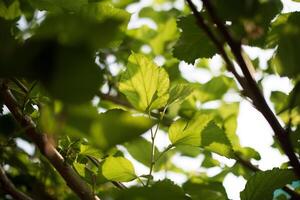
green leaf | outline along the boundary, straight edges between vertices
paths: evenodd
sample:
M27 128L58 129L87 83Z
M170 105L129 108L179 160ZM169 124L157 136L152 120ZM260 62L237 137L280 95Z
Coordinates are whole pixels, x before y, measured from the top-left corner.
M12 20L20 16L21 15L20 4L18 0L14 0L10 5L6 5L4 1L0 1L0 17L2 17L7 20Z
M300 73L299 63L300 65L300 59L297 53L300 42L300 38L298 37L300 33L300 12L296 12L288 15L286 14L278 17L274 23L273 30L273 34L271 31L271 35L277 36L278 43L278 47L274 57L272 63L277 72L282 76L287 76L290 78L297 78Z
M179 28L182 30L181 35L175 46L173 51L173 55L177 58L185 61L188 63L194 63L194 61L198 58L209 58L216 54L217 52L216 48L215 46L202 30L197 26L196 21L193 15L188 15L190 16L183 17L179 19L178 24Z
M274 105L275 107L276 113L278 113L282 111L287 108L288 102L288 95L280 91L272 91L270 99Z
M167 74L164 69L159 67L147 57L140 54L132 53L128 60L127 70L122 74L121 79L119 83L119 87L120 91L124 94L132 105L139 110L144 111L148 110L162 107L166 104L169 97L168 91L169 87L169 79Z
M249 160L253 158L254 159L259 160L261 159L260 155L255 149L248 147L241 147L235 151L237 152L235 153L240 154L241 157L244 157L244 159Z
M221 99L224 95L229 89L234 88L235 84L234 80L225 76L217 76L219 77L214 77L206 83L201 85L200 86L198 92L199 93L198 96L199 100L204 103L204 102Z
M75 0L77 1L69 0L30 0L29 1L32 5L33 6L40 10L44 10L57 12L61 12L66 10L70 11L74 11L79 10L82 6L87 5L89 1L87 0Z
M86 156L91 156L97 159L99 159L103 156L102 152L98 149L93 147L90 145L81 145L80 148L80 154Z
M288 169L281 169L275 168L272 170L265 171L263 172L259 172L252 176L248 181L245 187L244 191L241 192L241 200L255 200L260 199L271 200L273 197L273 193L275 189L281 188L287 184L288 184L297 179L293 171Z
M199 180L195 179L197 180L190 180L183 184L183 187L184 191L191 195L192 199L199 200L227 200L228 198L225 190L221 182L208 182L203 180Z
M135 139L139 136L147 131L151 127L155 124L148 117L137 115L133 115L132 113L117 109L110 110L104 113L98 114L94 108L90 106L77 106L75 107L69 107L66 111L68 118L66 130L71 134L76 134L80 136L87 136L91 143L95 145L99 148L104 151L108 150L113 147L117 144L121 144Z
M139 17L142 18L148 18L154 21L158 24L162 24L166 23L169 19L176 18L181 14L180 11L174 8L167 10L158 11L151 6L141 9L141 10L139 13Z
M102 166L102 172L104 177L109 180L113 181L128 182L134 180L136 177L134 168L130 161L125 158L121 157L109 157L107 158L106 158L103 165Z
M169 180L165 180L163 181L159 181L155 183L150 187L132 187L126 190L121 191L117 197L116 200L123 200L127 199L134 200L151 200L155 199L172 200L186 200L190 199L184 193L181 188L170 181Z
M147 131L151 127L153 126L153 121L148 118L144 116L135 116L128 112L120 110L110 110L105 113L99 115L98 121L93 124L92 128L92 132L93 138L97 139L97 143L102 149L107 149L117 144L120 144L127 141L134 139Z
M60 43L69 45L76 44L84 44L89 46L96 51L100 48L117 47L121 42L124 36L123 32L127 25L131 15L122 9L115 8L110 4L106 2L101 2L99 3L92 3L84 6L76 12L69 12L49 14L43 22L37 31L37 37L46 38L56 38ZM78 27L82 27L79 30Z
M203 130L201 134L201 146L210 151L226 157L231 158L234 156L233 153L232 146L224 130L219 127L213 122L212 121L208 123L208 124Z
M157 55L162 54L165 52L166 47L168 43L176 39L178 34L177 30L176 21L175 19L171 18L166 23L160 24L159 28L158 29L158 34L149 42L152 48L153 48L153 52Z
M203 155L205 155L205 157L202 163L201 164L202 167L209 168L217 166L220 166L220 162L212 157L212 154L209 152L207 152Z
M135 159L143 164L148 167L150 167L151 161L151 143L145 139L141 137L139 138L134 140L124 145L128 151L131 156ZM155 146L154 157L155 159L160 153L159 151ZM158 169L157 163L156 162L154 169Z
M170 96L168 100L168 105L172 104L173 103L181 103L183 101L194 91L194 87L191 86L193 85L185 84L176 84L175 86L171 88L170 92Z
M62 100L64 102L73 104L86 102L92 99L98 90L102 81L102 72L95 62L94 53L91 49L84 45L78 45L80 44L64 46L52 39L43 40L32 37L24 42L21 46L16 46L15 49L10 49L10 54L0 59L0 63L5 64L0 69L4 77L24 77L40 81L51 97Z
M230 158L233 157L233 152L231 144L224 130L220 128L212 121L212 117L209 115L200 114L198 113L189 121L187 122L181 119L176 121L170 126L169 131L169 138L171 142L174 146L183 145L199 146L205 149L219 154Z
M201 133L203 130L212 119L212 117L208 115L200 114L198 113L189 121L188 122L182 119L180 119L175 122L170 126L169 131L169 138L172 144L176 146L177 145L183 145L200 146L201 142Z
M86 49L82 46L74 46L70 47L58 46L48 49L49 46L44 46L40 53L36 56L40 55L41 57L36 57L34 61L32 61L42 65L36 70L42 70L41 68L50 65L48 69L42 69L45 70L41 72L42 77L40 77L43 84L52 97L59 99L67 103L73 103L71 104L87 102L92 99L98 90L102 81L102 74L99 67L94 63L93 56L90 51ZM50 63L45 63L48 61Z

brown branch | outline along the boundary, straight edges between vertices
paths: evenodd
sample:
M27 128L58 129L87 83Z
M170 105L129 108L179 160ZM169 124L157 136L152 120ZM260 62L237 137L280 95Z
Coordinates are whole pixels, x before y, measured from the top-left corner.
M252 100L253 104L256 108L263 115L270 125L274 132L276 137L281 145L282 149L288 157L296 175L300 178L300 164L298 159L294 151L291 143L286 132L279 122L275 115L270 108L267 103L256 82L253 78L250 72L242 54L241 44L240 42L236 42L230 34L223 22L218 18L209 0L202 0L203 4L214 23L217 25L218 30L219 30L230 47L243 73L244 77L242 79L234 70L233 72L231 67L227 60L227 56L225 57L221 54L228 66L229 71L231 71L241 85L247 96ZM209 32L209 26L203 26L204 21L202 16L197 10L195 6L191 1L192 0L187 0L190 7L193 12L198 24L211 39ZM216 40L212 40L220 51L221 44L214 42Z
M5 192L10 195L15 199L18 200L33 200L32 198L28 196L24 193L18 190L14 185L9 179L6 175L4 170L0 165L0 185L4 192Z
M2 82L0 86L0 93L3 99L4 103L10 111L18 123L25 129L25 133L39 149L40 151L49 161L64 179L69 187L83 200L99 200L99 197L95 196L93 192L86 182L83 181L80 177L73 169L70 165L67 164L62 156L56 149L48 138L46 134L40 133L37 131L36 126L29 116L23 114L19 107L15 98L6 84Z
M198 11L196 7L191 0L186 0L196 19L196 22L199 27L200 28L204 31L211 41L213 42L217 49L220 54L224 60L226 64L227 69L231 72L233 73L233 74L236 78L238 82L242 87L246 87L245 81L243 79L237 72L234 66L234 65L227 55L222 43L215 35L211 30L209 26L205 20L202 16Z
M235 154L235 158L237 162L238 162L243 166L250 170L251 171L256 172L254 173L261 171L258 167L254 166L250 161L244 159L237 154ZM282 189L291 196L291 200L299 200L300 198L300 194L299 194L292 189L289 185L287 185L282 188Z

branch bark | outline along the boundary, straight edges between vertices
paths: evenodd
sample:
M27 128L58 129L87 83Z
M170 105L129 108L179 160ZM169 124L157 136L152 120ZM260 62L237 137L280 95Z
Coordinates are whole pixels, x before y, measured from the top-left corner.
M85 200L100 200L100 198L95 195L87 183L82 180L79 175L75 172L71 166L67 164L62 156L56 149L48 138L46 134L40 133L37 131L36 126L29 116L23 115L21 111L15 98L6 84L2 80L0 87L0 94L5 104L18 123L24 128L26 134L38 148L40 151L49 161L64 179L69 187L75 192L80 199Z
M14 185L9 179L6 175L4 170L0 165L0 185L4 192L5 192L10 195L15 199L18 200L33 200L32 198L28 196L24 193L18 190Z
M212 40L218 48L223 58L227 64L228 70L232 72L242 87L247 96L252 100L253 104L256 108L264 117L268 122L274 132L276 137L280 144L283 150L288 157L296 175L300 178L300 164L298 159L295 153L291 142L285 129L282 127L277 118L268 105L256 82L253 78L246 63L242 53L241 43L234 40L227 28L224 24L218 17L214 9L209 0L202 0L203 4L212 20L216 25L219 31L223 36L225 40L231 49L232 52L235 57L237 62L241 69L244 77L240 77L233 68L232 63L228 58L226 52L224 57L223 52L225 52L221 43L215 40ZM204 20L200 13L199 13L194 5L191 0L186 0L190 7L198 23L200 28L211 38L210 34L208 34L210 28L204 24Z

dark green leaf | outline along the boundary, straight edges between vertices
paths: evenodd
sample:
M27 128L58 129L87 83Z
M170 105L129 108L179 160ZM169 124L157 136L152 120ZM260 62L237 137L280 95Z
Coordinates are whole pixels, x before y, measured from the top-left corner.
M207 182L202 180L196 181L198 180L193 181L191 180L183 184L183 188L185 192L186 192L191 196L193 200L227 200L228 198L225 190L222 184L223 183L215 182Z
M197 26L196 21L193 15L188 15L190 16L180 18L179 22L178 20L178 25L182 32L180 37L175 46L173 51L173 55L177 58L185 61L188 63L194 63L197 58L209 58L216 54L217 52L216 48L215 46L202 30Z
M134 140L130 142L125 144L125 146L128 151L132 157L146 166L150 167L151 161L151 143L145 139L140 137L140 138ZM154 155L155 154L154 158L155 158L160 154L159 150L155 147ZM156 169L158 169L158 163L156 163L155 166Z
M102 150L105 151L113 147L117 144L121 144L128 141L135 139L142 134L146 132L149 128L153 126L153 121L146 117L138 115L133 115L132 113L121 110L116 109L108 111L104 113L98 114L96 109L90 106L75 106L69 107L66 111L68 116L67 121L66 131L70 134L75 134L82 137L86 135L92 144L96 145L98 147Z
M275 168L272 170L265 171L263 172L259 172L252 176L248 181L245 187L244 191L241 192L241 200L255 200L260 199L271 200L273 197L273 191L284 186L288 184L297 179L293 171L288 169L281 169Z
M274 33L270 32L276 37L277 36L278 43L278 47L272 63L278 73L282 76L287 76L291 78L297 78L300 72L299 67L300 59L297 53L298 48L300 44L299 34L300 34L300 12L294 12L296 13L286 14L278 17L274 23L273 29Z
M119 193L116 199L117 200L122 200L126 199L135 200L151 200L155 199L174 200L186 200L190 199L184 193L181 188L170 181L166 180L162 181L160 181L156 183L150 187L133 187L127 190L124 190Z

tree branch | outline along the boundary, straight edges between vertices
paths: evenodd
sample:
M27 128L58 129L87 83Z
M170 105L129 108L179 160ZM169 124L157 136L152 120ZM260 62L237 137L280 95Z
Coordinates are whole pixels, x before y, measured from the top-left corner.
M32 198L28 196L24 193L18 190L14 185L9 179L6 175L4 170L0 165L0 184L2 187L3 191L12 196L14 199L19 200L33 200Z
M238 82L242 87L246 87L245 81L243 79L237 72L234 66L234 65L227 55L222 43L215 35L210 29L209 25L207 23L200 13L198 12L196 7L191 0L186 0L196 19L196 22L200 29L201 28L211 40L217 48L218 51L224 60L226 64L227 69L231 72L233 73L233 74L236 78Z
M48 138L46 134L40 133L36 130L36 126L29 116L23 115L13 95L7 85L2 80L0 87L0 93L3 99L4 103L10 111L16 120L25 130L26 135L32 140L39 149L41 153L45 156L64 179L69 187L83 200L99 200L99 197L95 196L93 192L87 183L83 181L70 165L67 164L62 156L56 149Z
M283 150L288 157L291 165L294 169L295 174L300 178L300 164L298 159L294 152L291 142L283 127L280 124L277 118L268 105L256 82L253 78L250 72L242 54L241 44L240 42L236 42L230 34L223 22L218 18L209 0L202 0L203 4L212 20L217 26L218 30L219 30L230 47L243 73L244 77L240 77L235 71L236 70L232 71L231 65L227 61L228 57L225 52L225 58L222 52L221 54L228 66L229 71L231 71L242 87L248 97L252 100L253 104L256 108L266 119L273 130ZM204 26L203 23L204 22L203 18L197 10L194 4L190 0L186 0L194 14L195 17L199 25L207 35L211 38L209 32L211 32L208 26ZM216 40L212 40L218 48L220 52L220 44L214 42Z

